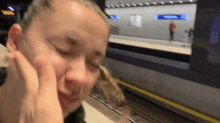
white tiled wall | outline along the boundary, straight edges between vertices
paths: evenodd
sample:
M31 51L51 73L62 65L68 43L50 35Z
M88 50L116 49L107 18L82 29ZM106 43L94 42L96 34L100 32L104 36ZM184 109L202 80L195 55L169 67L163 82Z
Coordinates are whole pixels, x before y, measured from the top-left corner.
M140 7L126 8L122 8L106 9L106 13L109 15L120 15L120 20L109 20L110 25L112 25L119 28L119 35L148 38L155 39L169 40L169 25L171 21L169 20L155 20L154 17L157 14L180 14L182 13L189 14L189 20L174 20L173 22L176 24L177 28L174 39L177 40L182 40L185 35L184 30L189 30L189 28L193 28L194 26L195 17L196 11L196 4L187 4L183 5L174 5L158 6ZM142 15L142 27L136 27L131 25L130 22L130 15L132 15L133 14L138 14Z

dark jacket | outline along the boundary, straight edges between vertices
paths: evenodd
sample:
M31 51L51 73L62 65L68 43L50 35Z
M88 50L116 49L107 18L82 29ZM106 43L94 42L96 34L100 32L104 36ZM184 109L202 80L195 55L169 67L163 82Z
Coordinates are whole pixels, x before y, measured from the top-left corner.
M68 117L64 119L65 122L63 123L86 123L84 120L85 114L82 104L76 111L70 114L69 115ZM1 87L4 83L7 76L6 68L0 68L0 85Z

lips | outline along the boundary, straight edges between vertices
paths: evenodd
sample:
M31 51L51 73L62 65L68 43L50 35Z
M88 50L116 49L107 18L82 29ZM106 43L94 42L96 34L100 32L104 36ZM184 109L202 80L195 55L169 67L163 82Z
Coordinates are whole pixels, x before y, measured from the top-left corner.
M81 99L75 95L77 94L67 93L65 93L58 91L58 95L65 99L66 100L71 103L76 101L77 100Z

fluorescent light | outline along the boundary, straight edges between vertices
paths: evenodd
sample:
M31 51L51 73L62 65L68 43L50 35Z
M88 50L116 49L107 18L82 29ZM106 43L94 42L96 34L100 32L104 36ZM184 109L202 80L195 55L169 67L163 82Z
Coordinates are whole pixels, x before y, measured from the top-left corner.
M160 2L163 4L164 4L164 2Z
M147 2L146 5L149 5Z
M193 0L188 0L191 2L193 2Z
M142 4L140 2L139 4L142 6Z
M127 4L128 7L131 7L129 6L131 5Z
M120 6L125 7L123 4Z
M118 7L119 7L119 5L115 5Z
M174 3L172 1L168 1L172 4Z
M113 7L114 9L114 5L110 5Z
M136 6L134 3L132 4L135 6Z
M153 3L156 5L157 5L154 1Z
M9 6L8 8L12 11L14 11L14 9L13 8Z
M107 6L109 8L110 8L108 4Z
M178 2L182 3L184 2L180 1Z

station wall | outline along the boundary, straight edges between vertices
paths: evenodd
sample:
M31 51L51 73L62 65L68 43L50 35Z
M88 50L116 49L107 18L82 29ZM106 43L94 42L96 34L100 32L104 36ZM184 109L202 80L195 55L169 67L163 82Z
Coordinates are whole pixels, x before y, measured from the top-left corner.
M139 7L125 8L116 8L106 9L106 13L109 15L120 15L120 20L113 19L109 19L109 21L111 28L110 33L113 34L127 36L146 38L154 39L169 40L169 25L171 21L172 20L157 20L153 17L157 14L189 14L189 20L173 20L177 27L177 29L175 32L174 36L174 40L179 41L184 41L188 34L183 31L188 30L190 29L188 28L194 28L195 19L196 11L196 4L185 4L181 5L174 5L154 6ZM130 21L130 15L141 15L142 17L142 23L141 27L133 26Z

